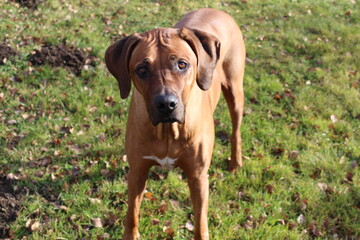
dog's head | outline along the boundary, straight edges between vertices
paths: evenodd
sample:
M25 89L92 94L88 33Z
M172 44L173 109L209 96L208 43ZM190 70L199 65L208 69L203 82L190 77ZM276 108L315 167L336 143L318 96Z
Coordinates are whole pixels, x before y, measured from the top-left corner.
M120 94L123 99L129 96L132 81L136 89L143 97L147 105L146 107L151 121L154 126L160 123L172 123L174 122L183 123L185 119L185 111L188 98L191 91L194 87L198 87L203 90L208 90L211 85L213 73L220 54L220 43L216 37L208 33L197 30L184 28L180 29L157 29L141 34L134 34L124 38L115 43L108 48L105 55L106 64L110 72L118 81L120 90Z

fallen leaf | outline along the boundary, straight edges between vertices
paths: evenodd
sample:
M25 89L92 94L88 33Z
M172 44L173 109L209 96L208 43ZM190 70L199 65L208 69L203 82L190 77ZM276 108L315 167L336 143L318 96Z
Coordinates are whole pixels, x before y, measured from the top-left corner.
M357 161L355 159L354 162L353 160L350 166L352 170L353 169L357 167L358 165Z
M314 172L312 172L314 173L310 175L311 178L316 179L320 177L322 170L320 168L316 168Z
M88 106L88 108L89 112L94 113L96 110L97 112L97 107L95 106Z
M106 137L104 133L100 133L98 136L99 141L104 142L106 141Z
M303 211L307 209L308 201L307 199L302 199L300 202L300 209Z
M290 151L288 155L289 159L294 160L296 160L298 157L298 153L300 152L296 151Z
M17 121L13 119L12 120L8 120L7 123L9 125L13 125L17 124Z
M316 237L320 237L324 234L317 228L316 223L313 222L309 224L308 229L311 234Z
M306 221L306 219L304 215L302 214L301 213L297 219L298 223L300 224L304 224Z
M51 173L51 180L53 181L57 180L57 177L53 174L55 173Z
M247 230L249 230L253 229L253 223L251 222L246 222L240 225Z
M62 205L58 207L60 208L59 209L64 211L68 211L70 209L67 207Z
M281 156L285 151L285 149L283 148L272 148L272 154L276 156Z
M30 229L31 225L33 221L32 219L28 219L25 224L25 227L29 229Z
M39 231L41 229L41 225L39 221L36 221L32 219L28 219L25 225L26 227L27 228L33 232Z
M25 118L25 120L29 118L30 116L30 115L26 113L21 115L24 120Z
M42 171L36 171L35 174L36 177L41 178L43 177L45 173Z
M278 101L282 99L282 96L277 93L277 94L274 95L274 99Z
M12 173L10 173L6 175L6 179L9 180L18 180L18 176L17 176Z
M269 184L265 186L266 191L268 194L272 194L274 191L274 186L273 186Z
M161 213L162 214L164 214L168 209L169 208L168 203L167 204L164 200L160 203L162 204L157 208L157 211Z
M156 225L160 223L160 220L158 219L153 219L151 222L152 225Z
M321 191L325 191L328 187L329 186L325 183L317 183L317 185Z
M347 172L346 177L345 177L347 182L352 183L353 183L353 181L354 173L352 172Z
M163 230L167 235L168 236L172 238L174 237L174 230L170 227L164 226Z
M107 224L111 226L115 225L115 224L118 220L118 219L117 215L116 215L112 213L109 214L109 220L108 218Z
M106 169L102 169L101 168L100 173L105 177L109 176L110 172L110 170Z
M249 217L248 215L246 219L248 220L246 221L253 222L254 220L254 219L253 215L249 215Z
M188 220L185 225L185 228L189 231L193 232L195 228L191 220Z
M72 221L74 221L77 217L77 215L76 214L72 214L69 219Z
M151 199L153 195L152 192L147 192L144 194L145 198L150 199Z
M35 221L35 222L31 224L30 230L33 232L39 231L41 228L40 222L39 221Z
M335 115L331 115L330 118L333 124L334 123L335 123L339 121L337 116Z
M179 210L180 208L180 202L176 200L170 199L170 203L171 205L174 209L175 210Z
M92 218L92 222L95 227L98 228L102 228L103 226L103 224L101 218Z
M284 225L282 226L286 225L286 223L284 219L280 219L277 221L281 224L279 225Z
M104 233L103 235L99 235L97 236L97 240L101 240L110 239L110 234L108 233Z
M288 229L291 230L295 229L299 224L300 223L290 222L288 224Z
M89 201L93 204L101 204L101 199L95 198L89 198Z
M299 192L296 192L296 193L292 195L292 199L295 203L296 202L300 201L301 195Z

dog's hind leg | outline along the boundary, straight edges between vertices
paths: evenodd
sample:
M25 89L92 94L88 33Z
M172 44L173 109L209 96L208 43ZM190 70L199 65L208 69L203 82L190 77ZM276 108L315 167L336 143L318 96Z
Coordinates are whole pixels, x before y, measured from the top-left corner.
M235 171L238 167L242 167L243 163L242 164L241 142L242 142L240 129L242 120L244 105L244 96L243 83L245 58L244 54L239 52L239 56L234 59L234 57L231 62L224 62L224 72L226 79L222 83L222 91L226 100L229 109L232 122L232 135L230 140L231 144L231 159L229 163L229 171Z

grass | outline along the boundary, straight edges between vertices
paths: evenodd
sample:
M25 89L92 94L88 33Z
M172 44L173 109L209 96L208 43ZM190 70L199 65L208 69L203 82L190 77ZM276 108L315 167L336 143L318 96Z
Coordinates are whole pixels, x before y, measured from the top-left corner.
M17 220L9 224L14 239L121 239L127 194L126 182L127 164L122 158L124 151L124 138L128 101L120 99L117 83L106 70L103 59L104 51L114 40L135 32L141 32L157 27L171 27L185 12L202 7L211 7L225 10L235 18L244 33L248 58L245 77L246 113L242 126L244 167L234 175L227 173L225 161L230 154L230 145L217 138L210 172L209 226L211 239L357 239L360 235L360 189L359 185L360 139L360 44L360 10L355 1L239 1L142 1L76 0L61 2L50 0L41 2L36 10L24 8L12 1L1 1L1 7L0 38L21 54L0 67L0 165L0 175L7 176L12 173L15 178L14 187L29 189ZM193 218L186 181L180 171L164 172L154 168L149 177L146 197L142 206L140 231L144 239L191 239L192 233L184 225ZM96 67L76 76L64 69L47 66L31 67L27 61L28 54L41 46L41 42L56 45L63 43L85 49L97 58ZM231 133L231 125L225 102L222 98L215 114L217 122L216 132ZM96 218L103 220L103 227L95 227ZM105 104L109 97L114 99L113 104ZM17 76L22 81L13 81Z

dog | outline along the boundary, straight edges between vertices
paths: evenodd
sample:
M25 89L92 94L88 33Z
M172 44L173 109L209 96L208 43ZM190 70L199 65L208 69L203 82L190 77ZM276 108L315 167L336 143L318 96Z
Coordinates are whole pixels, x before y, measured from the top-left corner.
M213 114L222 91L229 108L232 123L231 150L231 159L228 166L232 172L242 165L240 125L242 120L244 101L243 80L245 64L245 47L242 33L233 18L223 11L206 8L190 12L183 16L173 28L157 28L141 34L135 33L116 42L106 50L105 60L108 70L118 81L121 99L129 97L132 83L134 86L129 109L126 131L125 149L129 165L128 180L128 205L123 240L139 239L139 211L144 192L149 169L154 165L159 165L166 169L181 168L186 175L193 207L195 223L194 238L204 240L209 239L207 219L209 187L208 172L214 145L214 125Z

